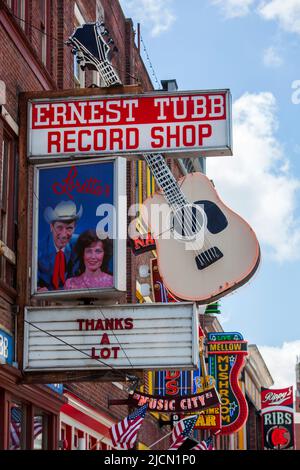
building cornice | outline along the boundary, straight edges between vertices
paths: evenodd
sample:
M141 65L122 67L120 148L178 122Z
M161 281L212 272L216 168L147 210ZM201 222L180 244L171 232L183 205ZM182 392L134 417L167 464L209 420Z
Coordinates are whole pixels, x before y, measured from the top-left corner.
M253 362L254 360L256 367L257 365L258 371L256 368L260 381L263 377L265 385L267 387L273 386L274 382L273 378L260 352L258 347L254 344L250 344L249 346L248 344L249 358L250 362L252 358ZM263 382L262 385L264 386Z

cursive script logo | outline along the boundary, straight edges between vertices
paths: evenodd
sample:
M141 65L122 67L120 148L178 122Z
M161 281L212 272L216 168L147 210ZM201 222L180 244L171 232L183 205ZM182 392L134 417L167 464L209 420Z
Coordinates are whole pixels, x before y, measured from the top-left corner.
M292 390L290 387L289 390L285 392L277 393L273 392L269 392L266 394L264 399L262 403L268 403L271 405L279 405L281 404L289 398L290 398L292 394Z
M97 179L92 177L83 182L78 181L77 177L78 173L76 166L72 166L69 171L67 177L62 180L62 182L55 182L52 186L53 192L57 195L61 195L66 194L71 198L69 199L74 199L73 192L83 193L98 196L104 195L109 198L110 192L110 186L107 184L103 185L101 181Z

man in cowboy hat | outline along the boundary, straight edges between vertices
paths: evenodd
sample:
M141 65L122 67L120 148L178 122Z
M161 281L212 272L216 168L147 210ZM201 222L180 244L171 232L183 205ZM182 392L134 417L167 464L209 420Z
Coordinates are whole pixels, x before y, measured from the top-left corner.
M82 205L77 213L76 204L72 201L60 201L55 208L47 207L44 212L44 218L50 225L50 232L46 238L39 243L38 256L38 292L62 289L67 278L75 275L77 263L76 257L74 251L74 246L78 236L74 234L77 221L81 218L83 211Z

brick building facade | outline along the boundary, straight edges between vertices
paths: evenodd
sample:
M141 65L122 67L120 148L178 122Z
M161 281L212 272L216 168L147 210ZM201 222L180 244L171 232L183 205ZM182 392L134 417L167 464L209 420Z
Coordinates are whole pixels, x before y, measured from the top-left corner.
M98 417L100 429L106 423L106 434L97 448L109 448L110 442L106 435L108 426L128 415L127 406L108 407L107 398L126 398L127 394L121 384L90 382L67 383L65 396L61 396L45 385L24 384L22 378L22 366L19 359L22 327L18 318L20 299L26 297L26 282L19 272L20 258L24 256L27 245L22 232L22 221L30 215L20 209L25 196L18 193L19 164L18 160L19 138L24 130L19 128L19 114L20 94L24 92L69 89L96 86L101 86L101 79L96 72L81 70L65 43L77 25L103 18L119 51L113 56L113 63L124 85L138 85L145 91L152 90L152 85L136 45L132 21L125 18L118 0L0 0L0 39L1 43L0 80L1 99L0 134L0 238L1 242L0 273L0 333L11 339L12 359L0 367L0 449L33 448L58 449L59 440L69 441L64 445L71 449L78 448L78 439L89 431L87 422L78 423L78 433L75 428L80 407L92 407ZM137 187L132 182L137 180L137 172L141 172L142 192L146 196L148 172L144 163L128 162L127 169L128 204L135 202ZM132 303L137 302L136 291L137 260L128 249L127 258L127 293L123 300ZM149 445L168 431L159 429L156 417L148 414L139 445ZM18 442L13 438L12 429L18 420ZM63 408L66 422L60 431L60 413ZM85 441L85 448L89 447L99 434L91 432L91 442ZM168 446L168 438L161 443L161 448ZM73 398L73 409L68 402L68 396ZM35 430L38 424L43 431L37 434ZM145 255L142 262L148 262L149 256ZM179 166L176 171L180 174Z
M101 86L101 79L96 72L81 70L65 43L76 26L102 18L110 32L119 51L113 55L113 64L124 85L139 85L142 91L151 91L153 87L144 64L139 54L132 21L125 18L118 0L0 0L0 199L0 348L4 337L11 350L11 356L0 365L0 449L39 449L76 448L109 449L111 445L108 430L111 425L126 416L129 410L127 406L108 406L108 399L123 399L128 396L122 384L113 382L100 382L91 379L86 381L65 381L65 395L60 395L46 385L24 383L21 362L22 327L20 312L23 300L29 298L26 273L20 273L20 265L28 250L31 240L26 238L23 230L30 216L27 209L32 210L25 194L20 194L18 190L21 171L28 177L28 169L19 166L19 140L25 131L19 127L20 117L20 97L23 92L33 91L37 92L85 88L95 91L91 88ZM127 161L127 186L128 206L136 202L140 203L155 190L155 183L145 163L140 161ZM127 254L127 290L121 301L130 303L152 301L140 289L141 283L150 281L139 276L138 266L149 264L150 253L134 257L128 247ZM148 413L140 432L137 447L144 449L171 431L169 426L160 427L157 414ZM176 179L190 171L203 171L204 161L200 159L179 161L167 160ZM217 437L216 444L217 449L246 448L246 429L236 435L234 443L228 436ZM205 332L222 331L222 327L213 316L202 316L201 321ZM245 383L251 413L247 433L250 437L256 417L257 408ZM145 374L142 381L145 393L151 389L151 374ZM170 441L166 438L160 442L159 449L167 449ZM13 438L13 426L19 425L19 439ZM251 360L247 369L253 380ZM199 439L205 436L199 432L194 436ZM254 449L256 444L249 441L248 446Z

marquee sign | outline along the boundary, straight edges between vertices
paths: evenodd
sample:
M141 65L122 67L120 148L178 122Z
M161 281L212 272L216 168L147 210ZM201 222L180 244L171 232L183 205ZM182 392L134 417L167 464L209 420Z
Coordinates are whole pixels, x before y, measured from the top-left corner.
M155 395L164 396L168 396L173 397L178 395L183 396L188 395L192 393L192 382L191 371L168 370L164 371L157 371L153 373L153 386Z
M282 389L268 389L262 388L261 395L262 428L263 448L266 449L274 449L278 450L283 449L289 449L294 448L294 420L293 397L293 386Z
M183 157L198 155L205 156L232 155L231 132L231 96L229 90L212 90L208 91L191 91L172 93L159 92L134 95L95 96L40 99L33 99L28 102L29 129L28 134L28 155L29 159L75 156L106 155L172 152L172 156Z
M248 406L244 395L239 385L239 375L241 370L244 365L244 361L247 354L247 344L240 333L208 333L208 344L209 374L216 379L216 387L221 399L221 412L222 426L221 433L226 435L238 431L244 424L248 416Z
M193 369L197 366L198 344L198 320L196 306L192 303L185 303L176 304L152 304L120 305L105 307L88 306L56 307L26 307L25 312L24 371L53 371L98 369L102 370L119 369Z

